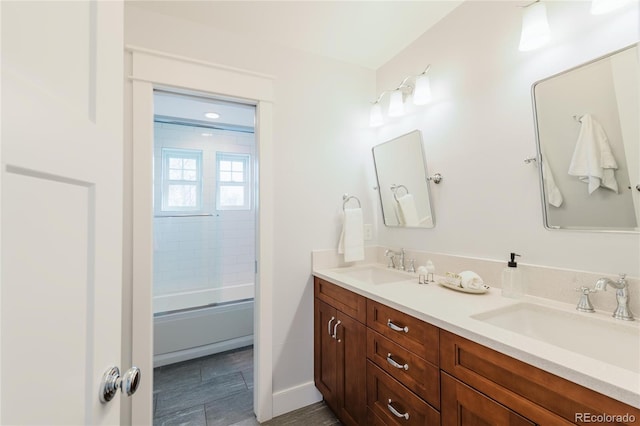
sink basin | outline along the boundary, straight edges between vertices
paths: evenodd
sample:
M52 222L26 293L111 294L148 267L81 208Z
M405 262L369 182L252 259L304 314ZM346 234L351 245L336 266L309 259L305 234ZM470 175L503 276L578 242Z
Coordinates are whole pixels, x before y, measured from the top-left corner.
M471 318L557 346L619 367L640 374L640 329L636 323L626 323L616 320L601 319L589 316L594 314L584 314L528 303L521 303L514 305L474 315Z
M390 269L386 269L370 266L365 267L358 267L337 269L332 272L353 279L370 284L374 284L374 285L411 280L413 277L407 273Z

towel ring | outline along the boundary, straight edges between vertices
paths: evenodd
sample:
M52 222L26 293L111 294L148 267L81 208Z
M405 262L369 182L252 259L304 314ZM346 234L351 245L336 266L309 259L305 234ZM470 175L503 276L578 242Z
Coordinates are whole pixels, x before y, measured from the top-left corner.
M399 185L391 184L390 188L393 193L393 196L396 202L399 202L398 197L398 190L402 189L401 188L405 190L405 195L408 195L409 193L408 189L403 185Z
M353 199L358 203L358 207L361 208L361 203L359 199L355 196L349 196L348 194L344 194L342 198L343 198L343 209L344 211L347 203L347 202Z

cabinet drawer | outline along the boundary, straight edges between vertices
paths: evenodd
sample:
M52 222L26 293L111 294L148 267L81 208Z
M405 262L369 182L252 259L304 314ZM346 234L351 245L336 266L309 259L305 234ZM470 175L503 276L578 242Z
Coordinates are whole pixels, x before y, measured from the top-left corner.
M362 323L366 323L366 298L334 284L328 282L317 277L314 277L314 291L315 297L325 302Z
M536 426L534 423L492 400L481 393L455 379L443 372L442 375L442 392L443 400L441 413L442 419L442 426L488 425L532 426Z
M367 329L367 357L385 371L433 406L438 410L440 405L440 376L438 367L428 362L374 331Z
M437 366L439 365L439 355L438 351L439 343L439 337L438 328L423 321L384 305L367 299L367 326L378 332L394 342L399 344L419 356Z
M440 414L432 407L370 361L367 361L367 405L374 415L386 424L391 425L402 425L411 426L415 425L426 426L440 426Z
M557 425L574 424L579 413L588 413L594 416L604 414L627 414L640 420L640 410L525 363L454 334L440 330L441 369L493 399L538 424L550 424Z

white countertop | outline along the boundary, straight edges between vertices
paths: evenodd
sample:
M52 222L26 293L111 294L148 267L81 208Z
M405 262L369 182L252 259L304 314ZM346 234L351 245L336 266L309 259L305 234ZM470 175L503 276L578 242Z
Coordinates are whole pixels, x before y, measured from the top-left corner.
M455 291L434 283L420 285L416 274L407 274L407 281L375 285L339 274L343 268L314 269L313 275L373 300L380 302L446 330L554 374L640 409L640 374L551 344L474 319L472 315L522 302L528 302L578 313L573 306L551 300L527 296L520 299L502 298L500 288L491 288L486 294L471 294ZM640 321L621 323L611 318L611 312L584 313L590 318L597 317L605 321L610 321L614 327L635 327L640 336ZM594 342L593 345L607 345L614 351L619 349L614 342ZM375 267L384 268L376 263Z

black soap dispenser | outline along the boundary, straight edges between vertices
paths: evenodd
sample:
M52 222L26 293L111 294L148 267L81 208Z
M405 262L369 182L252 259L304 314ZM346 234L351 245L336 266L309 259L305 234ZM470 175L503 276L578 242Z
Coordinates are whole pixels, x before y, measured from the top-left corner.
M510 253L510 261L508 261L507 266L502 273L502 297L518 298L523 296L525 292L521 272L517 267L517 263L515 259L516 256L520 257L520 255L515 253Z

